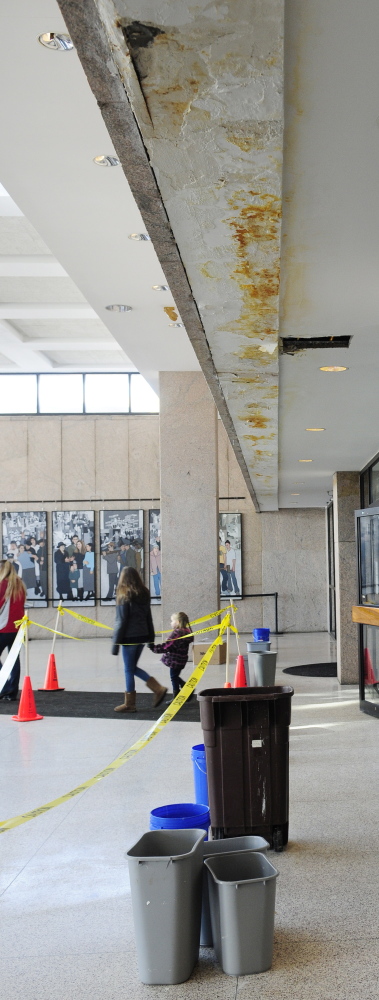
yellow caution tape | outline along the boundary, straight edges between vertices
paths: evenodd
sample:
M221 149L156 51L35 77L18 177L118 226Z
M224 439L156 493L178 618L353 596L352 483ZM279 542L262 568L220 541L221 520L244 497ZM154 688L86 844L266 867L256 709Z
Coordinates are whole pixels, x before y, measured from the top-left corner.
M83 637L75 637L71 635L43 625L32 620L28 616L24 616L22 619L15 622L16 627L23 625L21 624L33 625L65 638L72 639L76 641L88 641ZM221 629L221 623L213 626L209 626L203 629L194 631L183 636L179 636L171 640L173 643L187 638L190 633L192 636L207 633L213 630ZM91 622L91 620L77 614L74 616L84 621ZM135 645L135 643L117 643L117 645L124 646L128 646ZM230 630L236 633L237 629L230 624ZM101 626L99 627L110 628L97 622L92 622Z
M173 700L167 709L146 733L127 750L120 755L105 768L89 779L69 792L49 802L42 806L4 821L0 822L0 834L23 824L38 816L43 814L71 799L92 786L119 768L150 743L174 717L187 700L203 675L209 663L216 648L221 642L223 633L230 624L230 616L226 615L221 624L219 633L204 655L188 680L184 685L180 692Z
M103 628L107 630L113 631L113 627L92 619L77 612L69 608L60 606L58 610L61 615L68 614L75 618L88 624ZM223 609L197 619L190 622L191 625L199 624L225 613L230 609L236 612L237 608L232 604ZM168 634L172 629L170 630L163 630L158 634ZM202 631L208 631L211 629L205 629Z

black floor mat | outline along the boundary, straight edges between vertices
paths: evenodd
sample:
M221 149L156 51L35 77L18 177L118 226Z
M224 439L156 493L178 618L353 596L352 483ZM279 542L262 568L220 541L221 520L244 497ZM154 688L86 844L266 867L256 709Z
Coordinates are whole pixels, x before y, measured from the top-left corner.
M283 669L283 672L287 674L308 677L337 677L337 662L328 662L326 663L320 663L300 665Z
M152 722L158 719L168 706L171 696L166 696L158 707L154 709L152 705L153 696L149 694L137 694L136 703L137 713L114 713L114 707L123 702L123 694L104 692L82 692L66 691L56 692L34 691L37 713L46 716L121 719L145 719ZM199 706L196 696L181 708L173 720L196 722L200 721ZM0 715L17 715L18 702L9 702L0 700Z

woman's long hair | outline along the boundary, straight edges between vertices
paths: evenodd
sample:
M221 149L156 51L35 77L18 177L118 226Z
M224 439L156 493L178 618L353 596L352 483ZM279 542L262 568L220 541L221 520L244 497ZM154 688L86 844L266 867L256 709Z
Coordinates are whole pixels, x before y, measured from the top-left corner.
M7 586L4 599L5 601L9 599L12 601L26 596L27 591L24 583L17 573L14 564L9 560L3 560L0 565L0 582L7 579Z
M126 567L122 569L116 591L116 603L120 604L133 599L143 598L150 601L150 595L148 590L144 584L137 570L132 567Z

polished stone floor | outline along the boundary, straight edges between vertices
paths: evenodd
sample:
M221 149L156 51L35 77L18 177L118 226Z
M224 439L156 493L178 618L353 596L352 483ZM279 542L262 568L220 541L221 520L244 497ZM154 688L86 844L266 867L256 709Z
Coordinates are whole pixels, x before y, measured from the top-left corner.
M280 636L278 682L294 685L290 759L290 845L284 854L271 856L279 869L273 970L262 975L237 979L223 975L210 951L204 950L191 981L176 987L147 987L138 982L125 851L147 828L150 808L167 802L193 800L190 747L201 740L200 725L182 722L167 727L143 752L115 773L71 801L0 837L1 954L0 963L1 996L6 1000L117 1000L121 998L211 1000L341 1000L378 998L376 966L379 956L378 868L378 720L359 713L356 687L340 688L336 679L293 677L280 673L285 665L335 659L335 650L326 634ZM42 804L96 773L148 728L146 721L127 720L124 727L109 720L55 718L19 725L7 717L0 717L0 799L2 820ZM110 656L108 640L77 643L61 640L56 647L60 681L67 689L119 691L123 690L121 662ZM31 642L31 671L35 688L43 681L48 649L46 641ZM144 665L162 679L168 675L156 656L145 650ZM223 684L222 667L209 667L201 687Z

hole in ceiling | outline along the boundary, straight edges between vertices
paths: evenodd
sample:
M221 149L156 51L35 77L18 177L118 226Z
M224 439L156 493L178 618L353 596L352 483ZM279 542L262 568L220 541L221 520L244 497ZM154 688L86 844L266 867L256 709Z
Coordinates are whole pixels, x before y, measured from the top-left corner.
M330 348L334 349L339 348L349 348L351 336L324 337L320 337L300 338L301 337L282 338L281 347L281 353L288 354L294 354L300 351L321 349Z

